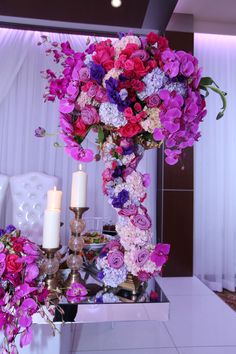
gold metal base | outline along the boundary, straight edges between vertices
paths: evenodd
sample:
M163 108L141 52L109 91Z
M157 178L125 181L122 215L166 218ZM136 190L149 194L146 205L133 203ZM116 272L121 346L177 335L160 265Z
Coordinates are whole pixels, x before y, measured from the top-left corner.
M75 217L76 220L80 220L81 219L83 214L88 210L90 209L87 207L69 207L70 210L74 213Z
M137 277L134 276L130 273L128 273L126 281L120 284L118 288L126 290L132 293L132 295L136 296L138 294L138 290L140 286L140 282Z

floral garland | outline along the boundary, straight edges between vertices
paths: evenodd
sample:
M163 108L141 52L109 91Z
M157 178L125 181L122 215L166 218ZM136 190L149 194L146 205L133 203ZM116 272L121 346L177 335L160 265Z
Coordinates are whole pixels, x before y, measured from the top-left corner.
M200 137L199 126L206 114L204 97L200 92L201 88L208 94L209 88L221 95L223 106L217 118L222 116L226 107L225 95L210 77L201 78L201 70L198 66L198 60L188 52L172 50L168 45L167 39L152 32L145 37L139 37L132 35L120 35L119 39L113 41L109 39L89 44L85 52L76 52L68 42L62 43L51 42L45 36L40 43L49 44L46 54L52 54L55 61L61 65L62 70L58 75L49 69L43 73L48 82L45 100L52 101L59 98L60 124L60 135L65 144L65 152L77 160L87 162L99 159L100 155L94 156L93 151L83 148L81 144L91 129L97 132L99 147L105 166L103 177L103 191L108 197L111 204L118 212L118 221L116 229L120 237L120 242L106 246L98 259L97 265L101 271L100 275L106 285L115 286L121 283L129 271L143 281L160 272L168 256L170 246L159 244L155 246L151 244L151 220L143 203L146 197L146 189L149 183L149 175L139 173L136 169L145 149L164 146L165 161L172 166L178 162L183 150L192 146ZM46 131L39 127L35 134L40 137L46 135Z

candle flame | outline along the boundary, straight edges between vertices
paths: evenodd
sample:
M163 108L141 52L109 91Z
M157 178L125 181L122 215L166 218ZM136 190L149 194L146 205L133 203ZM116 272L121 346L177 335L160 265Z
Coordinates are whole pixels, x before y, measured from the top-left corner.
M79 164L79 170L82 171L82 164Z
M54 186L53 190L56 191L56 186Z

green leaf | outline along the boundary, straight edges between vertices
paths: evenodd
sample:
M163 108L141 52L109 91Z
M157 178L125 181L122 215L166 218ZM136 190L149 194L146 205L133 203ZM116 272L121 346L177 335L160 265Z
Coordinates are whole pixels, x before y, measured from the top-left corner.
M210 77L202 77L200 81L200 86L208 86L213 84L217 87L219 88L219 87L214 80Z
M104 132L102 127L100 125L98 128L98 141L101 145L104 141Z

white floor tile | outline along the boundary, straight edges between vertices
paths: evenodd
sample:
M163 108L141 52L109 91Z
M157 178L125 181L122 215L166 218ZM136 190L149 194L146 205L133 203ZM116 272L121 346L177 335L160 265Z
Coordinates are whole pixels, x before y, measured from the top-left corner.
M100 354L98 353L107 354L179 354L176 349L172 348L153 348L151 349L145 348L141 349L137 349L111 350L99 352L100 351L87 351L71 352L74 354L78 353L79 354Z
M236 327L236 313L215 295L211 295L209 296L169 296L170 304L170 320L165 324L173 340L177 347L183 347L188 346L192 347L199 346L236 346L236 337L235 333Z
M75 325L75 329L73 343L73 351L81 351L85 350L89 351L116 349L148 348L175 347L166 329L162 323L149 321L147 322L122 322L110 323L88 324Z
M157 280L162 289L167 296L172 295L208 295L212 294L212 291L196 277L192 277L176 277L172 278L158 277Z
M236 346L234 347L206 347L182 348L178 348L179 354L236 354Z

